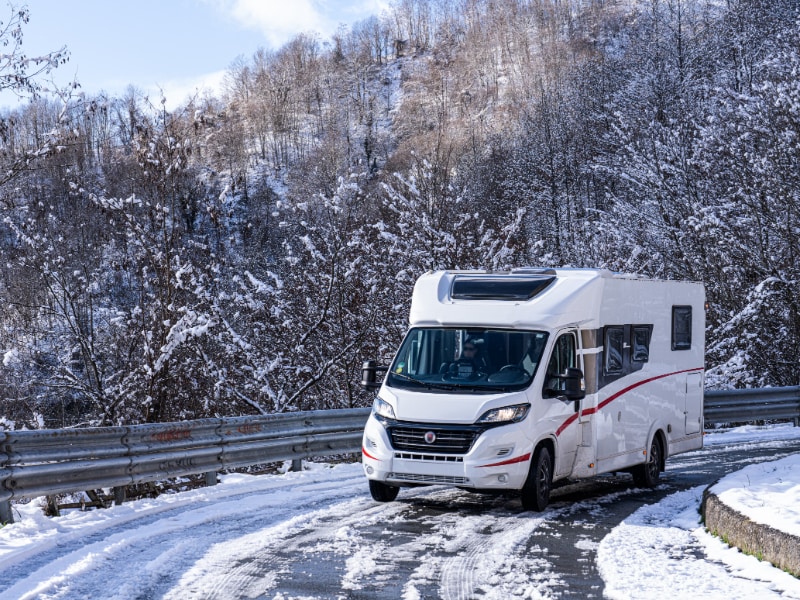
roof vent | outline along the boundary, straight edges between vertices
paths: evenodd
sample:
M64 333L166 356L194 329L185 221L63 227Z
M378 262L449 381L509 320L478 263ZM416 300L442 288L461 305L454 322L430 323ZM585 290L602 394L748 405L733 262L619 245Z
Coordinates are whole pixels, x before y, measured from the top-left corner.
M556 279L555 275L544 275L512 274L510 275L456 275L453 280L451 291L451 298L465 300L492 300L525 301L530 300L542 292Z

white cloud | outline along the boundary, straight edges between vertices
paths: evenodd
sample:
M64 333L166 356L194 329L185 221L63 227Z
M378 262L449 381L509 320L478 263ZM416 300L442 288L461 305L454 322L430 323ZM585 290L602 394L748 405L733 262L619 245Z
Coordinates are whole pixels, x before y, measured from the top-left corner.
M241 25L261 31L271 47L278 48L300 33L313 32L319 33L324 37L330 37L341 24L350 24L373 15L378 15L388 7L388 0L218 0L220 8Z
M265 2L261 0L235 0L232 7L232 16L243 25L261 30L272 47L279 47L295 35L302 32L310 31L327 32L327 24L318 3L313 0L276 0Z

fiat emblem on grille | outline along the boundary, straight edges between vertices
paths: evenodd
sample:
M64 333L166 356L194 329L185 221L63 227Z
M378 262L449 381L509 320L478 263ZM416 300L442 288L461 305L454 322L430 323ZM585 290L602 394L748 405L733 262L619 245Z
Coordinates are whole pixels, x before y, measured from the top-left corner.
M424 441L428 444L433 444L436 440L436 434L432 431L427 431L424 435Z

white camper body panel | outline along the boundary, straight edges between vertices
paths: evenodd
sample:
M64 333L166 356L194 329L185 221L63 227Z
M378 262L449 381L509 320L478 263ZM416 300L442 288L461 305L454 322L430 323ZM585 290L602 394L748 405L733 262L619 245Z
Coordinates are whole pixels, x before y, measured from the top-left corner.
M606 377L607 383L600 388L605 368L604 339L598 339L593 370L585 359L588 395L582 410L582 418L589 413L592 426L583 428L589 438L584 443L590 450L583 455L594 460L577 462L575 476L583 476L626 468L641 462L656 431L663 435L666 456L702 447L703 358L704 352L704 291L701 285L686 282L618 278L606 278L599 314L598 331L601 335L612 325L653 325L647 361L641 363L639 370L622 373L615 378ZM679 350L672 350L673 307L692 307L691 347ZM625 352L630 353L630 341L627 335L623 338ZM595 469L586 467L595 462Z
M540 272L525 269L504 274L445 270L421 276L415 287L410 314L410 332L380 390L364 432L363 461L367 478L393 486L440 483L472 488L520 490L525 484L537 449L546 444L553 457L553 479L590 477L604 472L628 470L644 463L656 437L665 457L702 447L702 424L704 329L704 292L702 284L655 280L615 274L608 271L559 269L542 274L543 286L529 297L491 293ZM486 331L479 340L488 358L503 354L468 386L453 370L421 377L428 341L432 334L454 332L458 350L468 343L468 332ZM559 354L583 372L586 396L579 401L552 394L548 381ZM524 365L533 352L523 356L513 331L525 336L529 348L538 340L546 339L537 364ZM441 445L443 437L474 436L473 442L464 441L463 452ZM491 382L510 382L515 369L534 372L525 384L502 386ZM521 355L520 366L500 364ZM453 343L440 335L439 344ZM436 382L452 383L452 390Z

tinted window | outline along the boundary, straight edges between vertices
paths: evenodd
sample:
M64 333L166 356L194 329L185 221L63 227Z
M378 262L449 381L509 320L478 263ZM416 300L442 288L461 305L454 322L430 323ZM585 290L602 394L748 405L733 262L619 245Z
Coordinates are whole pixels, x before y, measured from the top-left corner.
M633 326L632 333L632 355L631 357L634 362L648 362L649 358L649 348L652 326Z
M624 328L620 326L606 327L604 348L605 354L605 373L621 373L623 369Z
M577 366L576 359L576 344L575 337L572 333L562 335L558 338L552 352L547 369L545 383L545 394L555 392L564 391L566 388L566 380L562 377L568 368L573 368Z
M672 350L687 350L691 348L692 316L692 306L674 306L672 314Z

